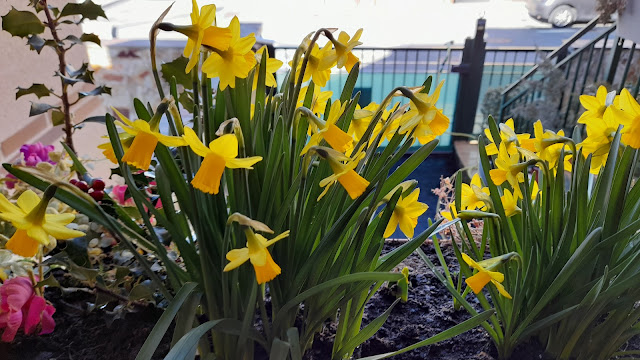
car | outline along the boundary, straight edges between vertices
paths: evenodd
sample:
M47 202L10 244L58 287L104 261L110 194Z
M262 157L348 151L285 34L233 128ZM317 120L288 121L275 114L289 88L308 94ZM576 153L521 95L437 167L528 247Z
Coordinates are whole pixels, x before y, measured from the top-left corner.
M566 27L571 25L576 22L586 22L591 20L599 15L597 8L597 0L526 0L526 7L530 16L538 20L545 21L556 27Z

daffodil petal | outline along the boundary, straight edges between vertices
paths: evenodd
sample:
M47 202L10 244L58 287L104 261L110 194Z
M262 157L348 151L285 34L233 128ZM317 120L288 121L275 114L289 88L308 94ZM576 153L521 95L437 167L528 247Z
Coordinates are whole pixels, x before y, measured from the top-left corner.
M244 263L249 259L249 252L248 248L243 248L239 249L234 249L230 251L226 254L226 258L230 261L223 270L225 272L232 270L238 267Z
M31 190L27 190L21 194L17 201L17 205L27 214L32 210L40 203L41 199L36 193Z

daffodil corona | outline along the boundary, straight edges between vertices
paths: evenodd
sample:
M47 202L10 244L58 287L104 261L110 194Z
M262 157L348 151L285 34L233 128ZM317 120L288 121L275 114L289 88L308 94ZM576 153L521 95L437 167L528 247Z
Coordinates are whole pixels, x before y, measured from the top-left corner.
M400 125L399 132L403 134L408 132L414 130L413 136L417 139L420 144L425 144L435 139L435 137L443 134L449 127L449 120L435 105L439 97L440 91L445 81L441 81L432 94L421 93L413 94L411 101L412 105L409 111L405 113L400 121Z
M51 236L57 239L64 240L84 236L83 232L67 228L66 225L74 221L75 215L70 213L60 214L46 214L47 206L51 197L53 196L53 191L48 190L42 200L37 194L30 189L21 194L17 201L17 206L11 203L4 195L0 194L0 219L10 222L16 229L15 233L6 244L6 248L16 254L25 257L34 257L41 246L49 245Z
M353 138L337 126L336 123L344 112L347 104L346 103L341 106L341 102L337 99L331 106L329 115L326 121L322 121L315 117L312 116L308 118L316 125L317 129L308 141L306 145L301 152L301 155L306 154L311 147L319 144L323 138L333 149L343 153L353 146Z
M472 289L475 294L478 294L490 281L495 286L500 294L508 299L512 299L511 295L509 294L501 283L504 281L504 274L497 272L488 270L472 259L466 254L462 253L463 260L471 267L479 271L478 272L465 280L468 286Z
M265 231L272 234L272 231L265 225L254 220L251 220L239 214L235 214L230 217L230 221L235 217L240 220L246 239L246 246L242 248L230 250L225 256L229 262L225 267L223 271L227 272L237 268L249 260L254 267L257 283L262 284L272 280L281 273L281 268L276 264L267 248L280 240L289 236L289 231L286 231L270 240L268 240L263 236L254 232L250 225L246 225L241 223L259 225L258 230Z
M159 142L164 145L173 147L184 146L185 142L182 138L164 135L157 130L152 129L149 123L143 120L136 120L132 122L114 109L122 122L117 122L123 130L134 137L133 142L122 158L122 161L143 170L147 170L150 165L152 157L156 147Z
M319 185L325 188L323 192L319 195L318 200L325 196L330 187L337 181L342 185L352 199L355 199L365 191L370 182L354 171L360 161L365 157L365 153L361 152L350 158L339 152L326 147L315 146L310 149L324 159L328 161L331 168L334 174L320 181Z
M198 171L191 182L194 188L198 189L206 193L216 194L219 192L220 182L225 168L242 168L251 169L254 164L262 160L262 157L258 156L238 159L238 140L234 134L225 134L210 142L209 147L205 146L191 128L185 127L184 140L190 147L194 153L204 158Z

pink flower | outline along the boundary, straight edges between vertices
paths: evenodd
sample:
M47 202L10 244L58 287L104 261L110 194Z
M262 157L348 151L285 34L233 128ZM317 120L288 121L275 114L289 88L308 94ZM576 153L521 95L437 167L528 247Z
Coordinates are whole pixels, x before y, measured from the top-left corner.
M41 162L48 162L52 164L56 163L49 158L49 152L54 150L54 145L45 146L40 142L33 144L23 144L20 149L20 151L23 155L25 162L26 166L34 166Z
M55 308L46 302L44 298L35 294L31 280L26 277L18 277L7 280L0 288L0 329L4 329L1 340L5 342L12 342L21 327L26 335L30 335L40 329L39 335L51 333L55 327L55 322L52 317L55 312Z
M128 185L115 185L112 189L110 195L115 202L122 206L128 207L131 206L135 206L135 203L132 197L125 199L125 195L128 188ZM155 208L160 210L162 207L162 203L160 199L158 199ZM147 190L147 192L150 196L150 191ZM147 210L145 205L145 211Z
M116 203L117 203L122 206L135 206L135 204L133 198L129 197L129 198L125 200L125 196L128 186L126 185L115 185L112 189L110 195Z
M38 163L43 162L47 162L53 165L57 164L49 158L49 152L54 151L54 145L49 145L45 146L40 142L33 144L23 144L20 149L24 159L24 164L27 166L35 167ZM16 181L5 180L5 185L7 189L14 189ZM9 174L4 178L9 179L16 179L16 177L11 174Z

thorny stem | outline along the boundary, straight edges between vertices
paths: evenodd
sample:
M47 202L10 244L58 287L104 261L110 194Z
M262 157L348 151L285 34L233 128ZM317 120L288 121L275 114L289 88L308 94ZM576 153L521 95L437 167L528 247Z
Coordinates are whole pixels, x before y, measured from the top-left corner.
M66 60L65 56L68 49L63 47L61 40L57 32L57 20L53 18L47 4L47 0L39 0L42 6L48 22L46 24L50 30L56 45L55 49L58 56L59 64L59 72L62 76L66 76ZM64 78L60 77L62 92L61 98L63 107L65 139L65 142L71 150L75 151L72 138L73 132L73 127L70 110L71 106L68 95L68 84L64 83Z

